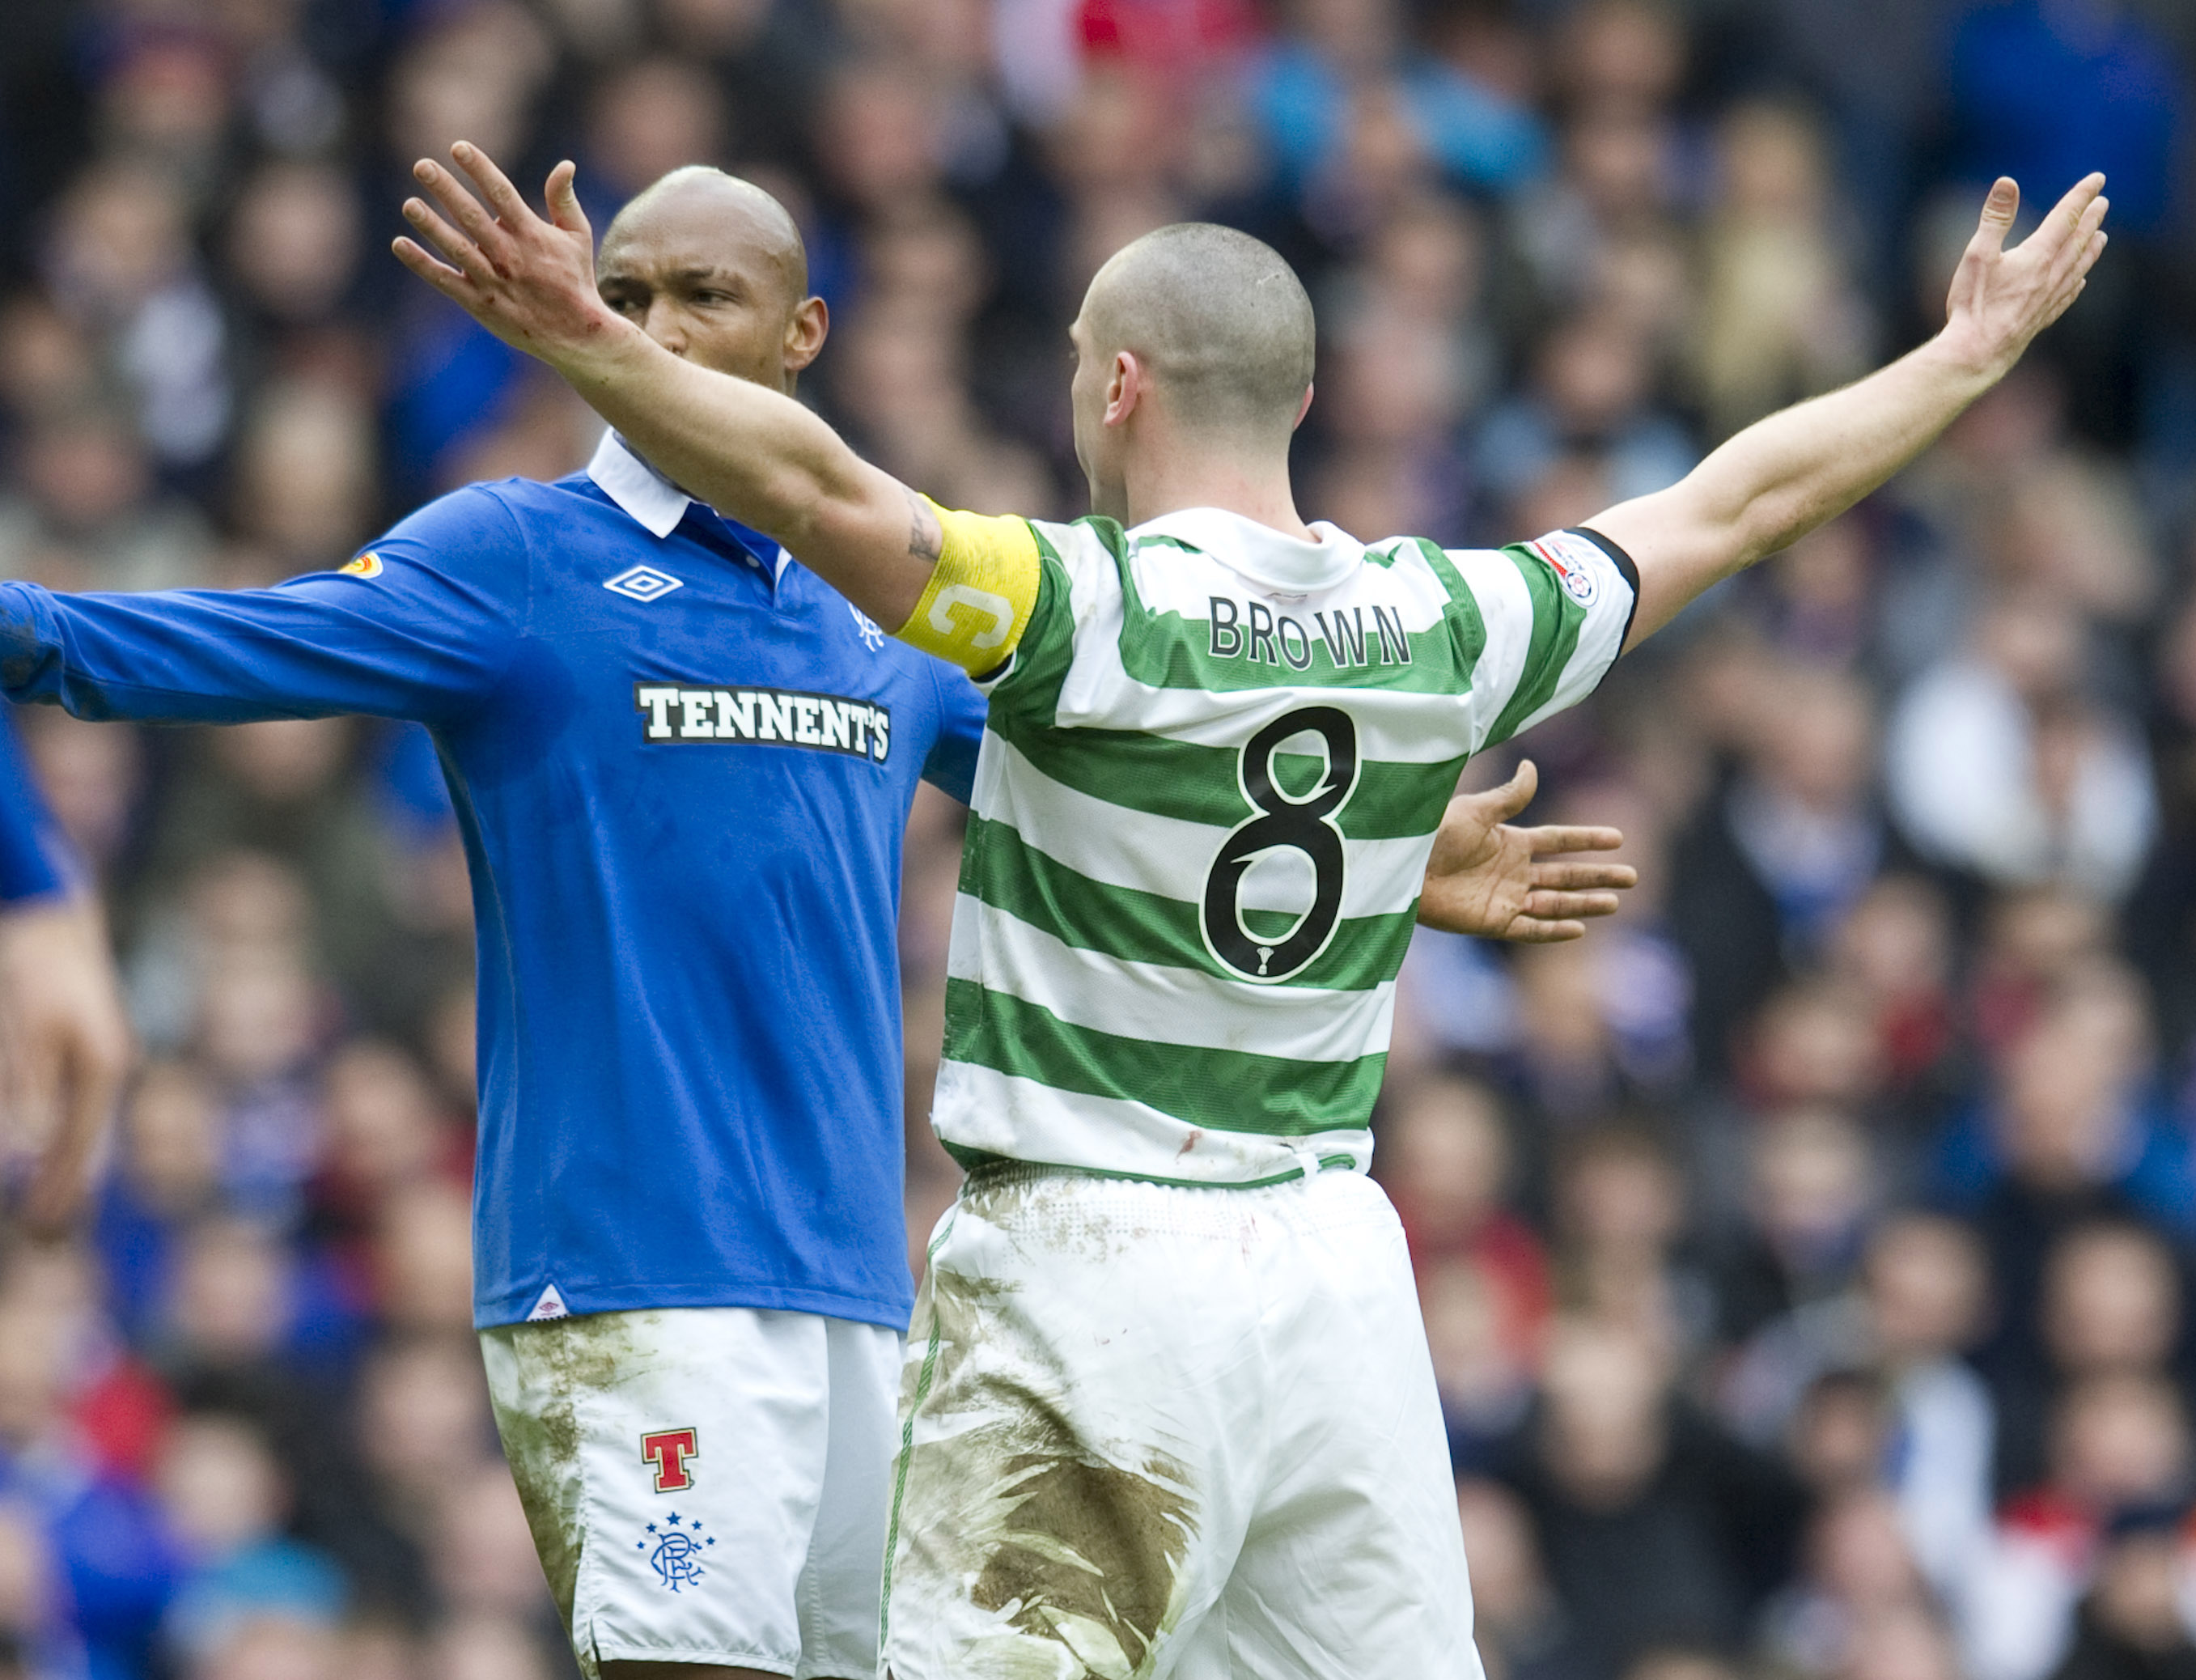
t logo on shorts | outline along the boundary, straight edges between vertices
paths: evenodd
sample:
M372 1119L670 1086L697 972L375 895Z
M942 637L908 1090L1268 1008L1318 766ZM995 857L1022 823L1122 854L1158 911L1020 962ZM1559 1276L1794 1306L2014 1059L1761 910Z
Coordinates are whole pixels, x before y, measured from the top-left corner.
M681 1492L692 1486L694 1479L688 1464L699 1457L696 1428L691 1428L645 1434L640 1439L641 1457L655 1468L655 1491L660 1492Z

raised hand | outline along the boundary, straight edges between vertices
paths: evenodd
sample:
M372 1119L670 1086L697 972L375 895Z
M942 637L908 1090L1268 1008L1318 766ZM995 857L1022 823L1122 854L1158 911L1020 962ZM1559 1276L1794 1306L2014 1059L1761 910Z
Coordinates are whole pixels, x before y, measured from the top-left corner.
M1552 826L1518 829L1508 824L1528 806L1537 790L1537 768L1527 760L1503 786L1452 800L1430 859L1418 912L1419 923L1448 931L1521 942L1558 942L1584 936L1586 919L1612 915L1620 907L1619 892L1637 883L1637 872L1627 864L1572 859L1567 854L1616 849L1624 843L1621 832L1609 827Z
M480 191L477 200L454 175L430 159L415 163L413 175L442 212L416 196L404 202L403 215L445 261L408 237L396 238L391 250L407 267L511 345L558 367L570 355L630 329L599 298L595 286L592 233L573 189L576 166L566 160L552 171L545 188L546 217L535 214L496 165L477 148L461 141L451 148L452 159Z
M2026 240L2008 252L2002 246L2017 215L2020 194L2014 180L2001 177L1985 199L1979 225L1956 270L1948 299L1945 345L1979 372L1993 379L2009 370L2032 339L2066 311L2086 285L2086 277L2108 242L2101 226L2110 203L2102 194L2106 177L2094 172L2071 189Z

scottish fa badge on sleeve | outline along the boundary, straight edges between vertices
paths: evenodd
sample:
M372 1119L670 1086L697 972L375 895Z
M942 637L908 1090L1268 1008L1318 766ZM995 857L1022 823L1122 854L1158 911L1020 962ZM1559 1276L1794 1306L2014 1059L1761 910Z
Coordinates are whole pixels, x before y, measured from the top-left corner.
M715 1545L715 1539L702 1533L704 1525L697 1519L683 1520L673 1511L659 1522L648 1524L647 1532L652 1538L637 1542L637 1549L650 1553L648 1560L664 1587L675 1593L686 1585L698 1584L707 1573L702 1561L709 1547Z
M1568 539L1568 532L1561 537L1552 536L1530 542L1526 546L1553 571L1563 591L1581 606L1592 606L1598 596L1598 583L1587 558L1575 552L1569 565L1558 551L1558 544Z

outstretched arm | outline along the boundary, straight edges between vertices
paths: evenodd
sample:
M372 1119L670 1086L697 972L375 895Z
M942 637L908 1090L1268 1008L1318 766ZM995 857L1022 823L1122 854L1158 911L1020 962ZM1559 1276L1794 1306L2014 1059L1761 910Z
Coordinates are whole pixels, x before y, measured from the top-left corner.
M446 261L408 238L395 240L394 252L407 267L508 343L549 364L643 455L689 493L777 541L881 624L899 627L913 615L943 549L942 530L928 504L889 475L862 461L826 423L790 397L693 364L661 347L603 303L594 286L592 233L573 191L574 165L560 163L547 181L545 217L535 215L494 163L476 148L460 142L451 155L486 199L487 209L445 168L422 159L413 173L441 211L418 197L405 203L405 216Z
M2104 177L2093 174L2071 190L2028 239L2009 252L2002 246L2019 206L2019 189L2010 178L1995 183L1951 283L1945 327L1914 352L1852 385L1776 414L1730 438L1676 486L1613 507L1586 524L1627 551L1638 567L1641 589L1630 643L1652 634L1710 586L1784 547L1872 492L1925 449L1962 410L2010 371L2032 339L2070 306L2106 244Z

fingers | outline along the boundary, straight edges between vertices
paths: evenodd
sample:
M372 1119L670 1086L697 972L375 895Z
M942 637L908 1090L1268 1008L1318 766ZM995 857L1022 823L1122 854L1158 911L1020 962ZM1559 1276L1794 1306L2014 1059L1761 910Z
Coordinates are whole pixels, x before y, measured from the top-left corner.
M2040 252L2053 253L2069 242L2079 246L2081 225L2102 194L2106 178L2101 172L2094 172L2075 184L2054 207L2026 243L2035 245ZM2088 225L2092 230L2098 223L2092 220Z
M1584 937L1587 930L1584 924L1575 920L1544 921L1522 917L1512 924L1505 936L1508 942L1530 944L1564 942Z
M26 1143L44 1150L58 1135L65 1050L54 1020L34 1017L11 1037L16 1063L12 1087L16 1109L12 1117L20 1149Z
M494 277L494 269L478 245L448 224L420 199L407 199L401 208L405 217L448 260L450 264L477 283L485 284Z
M442 210L485 252L504 238L493 216L457 177L430 159L422 159L413 167L413 177L431 195Z
M1622 831L1613 827L1580 826L1546 826L1523 831L1521 836L1534 855L1586 851L1605 851L1621 849L1624 843Z
M471 310L477 297L477 288L466 275L442 263L413 240L401 236L391 241L391 252L406 267L439 292Z
M1536 919L1599 918L1615 915L1622 902L1617 891L1556 891L1537 889L1528 893L1523 914Z
M1511 779L1500 786L1467 797L1473 802L1476 815L1491 826L1506 822L1526 808L1537 792L1538 780L1536 766L1529 760L1522 761Z
M1969 253L1995 254L2002 248L2003 241L2013 225L2020 206L2019 185L2010 177L2002 177L1994 183L1985 199L1976 232L1968 246Z
M591 228L577 198L575 188L576 166L570 159L560 162L551 172L545 190L545 203L551 222L560 229L592 238Z
M2078 217L2069 236L2054 255L2051 269L2051 285L2059 287L2094 263L2095 254L2101 252L2101 227L2110 206L2110 200L2100 195L2092 199Z
M34 1233L60 1235L79 1212L89 1188L93 1165L105 1137L120 1090L126 1065L124 1057L84 1049L74 1060L66 1114L39 1163L23 1205L23 1218Z
M1536 862L1531 866L1529 880L1531 887L1565 890L1625 890L1637 885L1638 871L1629 865L1616 863L1553 863Z
M519 223L535 219L518 191L489 157L469 142L459 141L451 148L451 155L461 171L476 184L498 217L506 222Z

